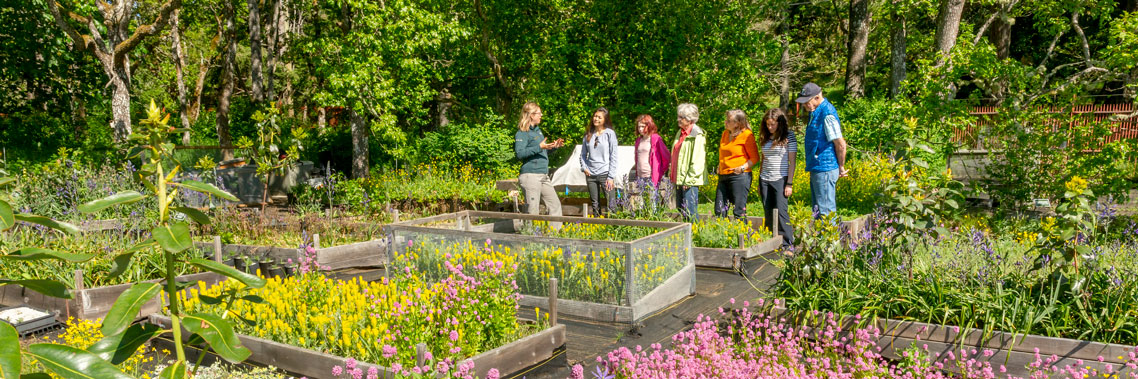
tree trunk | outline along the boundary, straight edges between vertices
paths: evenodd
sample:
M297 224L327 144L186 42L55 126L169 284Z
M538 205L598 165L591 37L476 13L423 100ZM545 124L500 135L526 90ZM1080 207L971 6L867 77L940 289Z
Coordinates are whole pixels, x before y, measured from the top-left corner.
M847 98L852 99L864 97L865 90L864 85L866 70L866 49L868 40L870 16L868 8L868 0L850 0L849 6L850 24L850 31L847 43L846 92Z
M436 98L435 130L439 130L449 124L448 112L452 102L453 97L445 87L439 93Z
M205 80L209 69L212 64L212 59L201 58L200 62L198 75L196 79L194 93L194 99L188 111L191 121L196 121L200 115L201 103L201 99L204 89Z
M258 0L248 0L248 22L250 41L250 69L251 95L253 102L258 103L264 101L263 88L261 49L261 27L259 11Z
M317 130L318 134L322 135L324 133L326 125L326 107L321 106L316 109L317 114L316 118Z
M220 146L230 146L232 141L229 131L229 120L230 100L235 86L236 36L236 28L235 11L231 2L227 1L225 6L226 18L226 47L223 56L223 65L222 86L219 92L217 123L217 132ZM232 149L222 148L222 161L233 159L234 155Z
M779 29L779 38L781 46L779 85L779 92L780 96L779 107L786 110L790 103L790 83L791 69L788 19L789 15L789 9L784 8L781 13L781 17Z
M269 40L267 52L268 54L267 60L266 91L267 98L271 102L275 101L274 81L274 77L277 60L277 50L280 42L281 28L281 0L271 0L272 4L270 12L270 21Z
M190 122L188 113L187 94L183 70L185 63L181 40L179 25L180 11L176 10L172 13L171 24L172 56L175 70L177 97L179 108L179 112L182 128L186 129L182 137L182 144L187 146L190 142Z
M352 145L353 150L352 159L352 178L365 178L369 176L368 130L363 118L353 109L348 108L348 114L350 121Z
M896 98L901 90L901 84L905 79L907 74L906 69L906 59L907 37L905 10L900 8L899 4L894 3L894 9L892 10L891 61L890 84L890 98Z
M112 102L112 116L113 138L116 142L121 143L127 141L132 132L131 117L131 109L128 76L125 66L120 66L115 68L114 72L110 79L110 84L113 89Z
M1001 10L1001 14L994 21L988 36L990 41L996 49L997 57L1002 60L1009 58L1010 54L1011 34L1013 19L1009 19L1006 13Z
M965 0L942 0L940 9L938 13L936 30L934 38L934 47L936 51L940 53L936 62L937 67L943 65L952 49L955 45L959 30L963 9L965 4Z

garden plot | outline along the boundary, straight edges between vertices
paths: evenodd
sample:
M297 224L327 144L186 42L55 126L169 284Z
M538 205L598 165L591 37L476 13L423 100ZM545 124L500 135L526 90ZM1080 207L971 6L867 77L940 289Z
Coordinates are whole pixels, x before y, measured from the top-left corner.
M34 246L72 254L95 255L92 259L81 262L62 260L41 260L29 258L19 262L7 261L0 263L0 278L15 279L51 279L66 284L72 296L72 300L48 296L16 284L0 286L0 305L26 305L51 312L62 322L72 317L85 320L95 320L105 316L119 295L136 282L159 282L163 276L165 268L161 255L148 252L138 254L130 265L118 275L111 275L116 269L116 257L142 239L119 233L102 232L63 237L29 227L12 229L0 235L2 242L12 246ZM180 282L204 282L211 285L222 279L219 275L206 272L188 264L179 263L174 266L179 275L176 280ZM139 317L144 317L159 310L161 305L157 299L153 299L143 307ZM209 256L208 252L192 249L181 253L188 259ZM29 254L34 253L35 249L27 249Z
M465 211L391 224L387 227L393 253L391 270L415 271L430 280L440 279L447 271L443 261L454 259L466 269L487 258L518 266L517 282L523 306L540 307L548 302L549 278L558 278L559 285L558 313L602 321L634 323L694 293L695 266L691 251L691 225L684 223L528 215L509 213Z
M519 295L513 285L515 268L498 261L478 262L474 275L468 276L451 264L448 277L438 281L427 281L415 272L399 272L376 283L359 280L329 280L312 268L302 266L300 275L287 278L270 278L263 288L249 288L235 280L198 292L192 290L183 303L188 312L221 312L225 306L210 300L231 293L250 294L264 301L240 301L225 309L234 319L247 321L233 324L242 345L252 351L249 361L273 366L301 375L318 378L330 378L353 369L372 372L387 377L425 373L487 376L492 371L507 375L550 359L565 343L565 326L552 324L548 313L537 311L531 321L517 316ZM153 315L151 322L167 328L172 324L167 316Z
M223 260L233 259L233 265L250 266L266 262L271 265L282 266L296 263L303 257L301 248L314 247L316 260L322 267L333 270L357 267L383 267L386 260L386 244L380 241L382 234L381 224L362 221L345 221L312 215L300 217L289 215L271 215L263 218L259 215L241 212L229 212L218 215L213 225L203 227L198 231L201 236L195 244L200 247L213 248L213 236L221 237Z
M889 319L864 320L856 316L847 316L839 318L834 325L841 335L848 335L869 327L879 331L869 338L870 342L881 348L880 353L888 359L903 360L906 350L919 349L936 358L932 360L947 364L957 363L950 353L960 354L960 350L982 352L962 355L977 362L989 364L993 367L1003 366L1002 373L1018 377L1031 377L1039 368L1031 365L1041 363L1058 368L1066 367L1116 375L1110 377L1124 377L1128 374L1138 374L1138 370L1128 366L1136 363L1133 353L1138 352L1137 347L1131 345L1113 344L1026 334L1020 334ZM793 311L776 305L757 310L773 319L786 320L791 324L816 329L826 328L828 321L823 313L815 311ZM1067 371L1054 372L1052 377L1066 377Z

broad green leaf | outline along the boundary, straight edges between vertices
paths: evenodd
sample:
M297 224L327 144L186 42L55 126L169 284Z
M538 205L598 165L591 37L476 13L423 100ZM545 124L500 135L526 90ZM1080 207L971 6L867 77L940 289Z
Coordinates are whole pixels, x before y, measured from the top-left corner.
M18 379L21 371L21 357L18 332L14 327L6 322L0 321L0 379Z
M111 309L104 319L101 328L102 333L106 336L113 336L121 333L132 323L144 304L150 300L161 291L161 285L158 283L137 283L132 286L121 294L116 300Z
M11 207L6 201L0 199L0 230L6 230L10 228L15 225L15 221L13 209Z
M131 379L131 377L123 373L109 362L100 358L96 355L87 351L68 346L56 344L36 344L29 347L29 354L51 372L65 379Z
M241 298L241 300L242 300L257 304L260 304L264 302L264 300L262 297L255 295L246 295Z
M57 221L47 217L29 214L15 214L14 217L17 220L40 225L71 234L77 234L81 231L76 226L62 221Z
M186 207L176 207L172 209L184 214L191 219L199 224L210 224L210 218L206 214L199 210L194 208Z
M97 355L101 358L117 365L127 360L135 354L138 348L154 337L160 335L163 330L159 327L155 325L147 323L141 323L132 325L121 333L106 336L87 348L88 351Z
M206 340L213 349L223 358L231 363L237 363L245 360L251 355L251 351L241 345L240 341L228 321L211 314L197 313L182 317L182 324L191 332L199 335Z
M81 254L63 253L44 248L38 248L33 247L29 248L24 248L14 252L4 255L0 255L0 258L13 260L24 261L46 260L51 259L78 263L88 261L96 256L92 254Z
M265 279L254 275L239 271L232 267L211 260L199 259L194 259L189 262L191 265L229 277L239 281L252 288L262 288L266 283Z
M167 367L160 373L159 378L162 379L182 379L189 378L188 368L185 361L177 361L171 365Z
M16 284L40 293L44 295L58 298L69 299L73 298L71 293L65 285L57 281L44 279L36 279L16 280L0 279L0 286L11 284Z
M211 184L205 183L198 181L189 180L178 183L169 183L174 185L183 187L188 189L213 195L231 201L238 201L238 199L233 195Z
M17 179L14 179L16 178L4 176L6 177L0 177L0 187L4 186L13 182Z
M78 207L78 211L85 213L94 213L115 205L132 203L143 199L146 197L137 191L123 191L104 198L85 203Z
M165 250L171 253L177 253L193 247L193 243L189 227L184 223L174 223L168 225L155 227L151 232L152 238Z
M157 246L157 242L152 239L148 239L135 245L126 251L116 256L112 259L110 272L108 272L108 276L112 278L117 277L125 273L130 266L131 265L133 256L137 253Z
M913 158L912 160L913 164L917 165L919 167L926 169L930 168L929 167L928 163L924 160L919 158Z

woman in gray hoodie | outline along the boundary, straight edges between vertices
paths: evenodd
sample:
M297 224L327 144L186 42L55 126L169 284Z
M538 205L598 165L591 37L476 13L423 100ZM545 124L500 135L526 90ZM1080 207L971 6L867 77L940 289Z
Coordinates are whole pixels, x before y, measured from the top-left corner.
M613 129L609 111L602 106L595 111L586 127L586 133L582 142L582 151L580 164L585 175L590 197L593 217L601 215L599 198L600 192L604 191L608 211L612 211L616 203L615 194L615 180L617 173L617 137Z

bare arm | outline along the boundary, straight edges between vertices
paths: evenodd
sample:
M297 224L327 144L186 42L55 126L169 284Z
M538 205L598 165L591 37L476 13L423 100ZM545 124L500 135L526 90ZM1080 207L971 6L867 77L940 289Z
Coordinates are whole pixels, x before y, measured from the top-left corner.
M843 177L846 171L844 167L846 159L847 146L844 138L838 138L833 141L835 149L835 153L841 174L843 174Z

